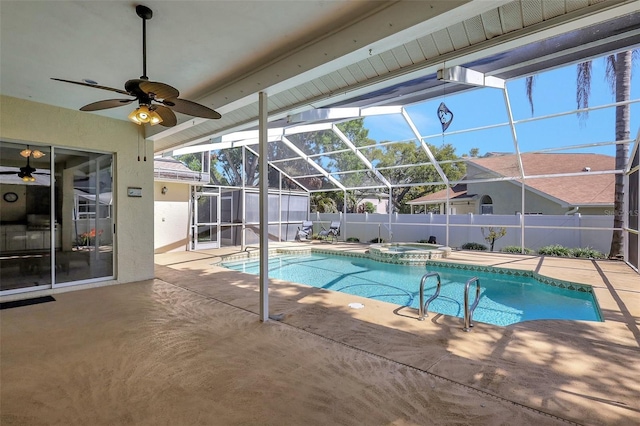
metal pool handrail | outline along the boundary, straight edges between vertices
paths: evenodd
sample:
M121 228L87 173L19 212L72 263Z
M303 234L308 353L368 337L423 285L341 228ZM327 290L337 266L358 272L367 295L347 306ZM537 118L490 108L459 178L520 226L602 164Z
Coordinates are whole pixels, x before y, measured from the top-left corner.
M480 284L479 278L473 277L466 282L464 296L464 326L463 330L466 332L470 331L473 326L472 321L472 317L473 313L479 302L481 289ZM472 282L476 282L476 295L475 300L471 306L469 306L468 295L469 297L469 288Z
M427 309L430 302L437 298L440 293L441 285L441 279L439 273L435 272L424 274L421 280L420 287L420 299L419 316L418 320L423 321L427 315L428 317ZM435 294L428 299L426 303L424 303L424 286L427 278L433 276L437 276L437 286Z

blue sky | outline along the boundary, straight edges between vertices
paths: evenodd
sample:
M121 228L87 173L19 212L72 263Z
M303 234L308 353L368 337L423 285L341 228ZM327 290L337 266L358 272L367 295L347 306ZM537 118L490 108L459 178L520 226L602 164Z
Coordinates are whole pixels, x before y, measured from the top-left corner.
M447 143L454 145L458 156L467 153L473 148L479 148L481 155L489 151L514 152L513 140L509 126L463 134L442 136L436 110L442 100L454 112L454 119L447 132L452 132L484 126L506 123L508 119L503 92L497 89L484 88L457 95L450 95L406 108L422 136L439 135L427 142L437 146ZM611 141L615 140L615 107L591 112L587 120L581 124L575 114L557 118L518 124L516 130L521 152L541 149ZM526 96L525 79L512 80L506 84L515 121L568 111L576 109L576 66L572 65L540 74L536 78L534 89L534 104L535 112L533 116ZM364 121L369 131L369 137L379 141L387 140L396 141L415 138L400 115L367 117ZM610 88L605 79L605 61L601 58L593 61L590 106L606 105L615 102ZM636 62L632 74L631 99L640 99L640 67ZM640 103L632 104L631 115L631 138L635 139L640 123ZM576 152L596 152L615 156L615 147L611 145L571 151Z

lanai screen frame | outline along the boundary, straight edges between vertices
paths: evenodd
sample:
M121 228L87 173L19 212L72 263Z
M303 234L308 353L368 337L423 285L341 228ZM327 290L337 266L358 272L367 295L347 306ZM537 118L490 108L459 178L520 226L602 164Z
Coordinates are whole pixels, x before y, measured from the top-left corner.
M625 102L600 105L581 110L576 109L548 115L517 120L513 118L510 99L505 80L493 78L483 80L482 84L457 80L452 69L442 68L442 80L493 88L502 92L508 118L507 122L455 131L424 135L420 133L408 109L412 105L357 108L333 108L319 109L289 117L293 120L303 122L294 125L268 129L269 144L280 143L296 155L290 158L269 159L268 164L293 181L310 194L317 192L362 190L370 191L381 190L389 197L389 206L392 207L391 196L394 189L412 186L445 185L449 188L461 182L468 183L508 181L519 182L521 187L521 211L525 213L525 187L528 179L571 176L576 174L554 174L527 176L522 166L521 152L516 129L517 124L554 118L586 111L595 111L620 105L639 103L640 99L635 99ZM401 118L413 134L413 139L383 142L387 144L414 142L426 155L429 161L412 164L404 164L397 167L430 166L435 168L441 180L434 182L416 182L409 184L395 184L386 179L382 173L385 168L378 168L361 152L368 147L358 147L339 129L339 124L354 119L374 116L375 115L395 116ZM519 167L519 176L482 179L451 180L445 173L428 146L428 142L450 135L476 132L497 127L509 127L514 150ZM243 147L257 155L258 130L231 133L219 138L213 143L176 150L174 154ZM306 153L290 140L295 136L305 132L330 132L332 136L344 144L344 148L320 153ZM313 161L317 158L338 155L345 152L352 154L360 160L363 168L356 170L328 170L322 167L322 161ZM345 186L337 177L362 172L367 173L373 179L377 179L379 184L359 186ZM316 173L294 176L285 172L279 165L293 160L306 162ZM531 152L549 152L588 148L623 143L632 144L633 138L625 141L606 141L598 143L571 145ZM334 188L309 189L300 179L318 178L330 183ZM447 194L446 205L445 244L449 244L449 227L454 226L475 226L473 225L454 225L449 222L450 200ZM525 229L532 228L527 226L523 215L519 225L503 225L512 228L520 228L521 251L525 250ZM630 167L630 162L626 169L601 171L604 174L623 175ZM591 228L591 230L612 231L616 228ZM391 216L394 212L388 211L390 233L391 231ZM626 226L621 229L628 234L630 228ZM346 202L342 213L347 214ZM469 161L461 158L455 162ZM344 229L348 226L345 218ZM313 121L306 124L305 120Z

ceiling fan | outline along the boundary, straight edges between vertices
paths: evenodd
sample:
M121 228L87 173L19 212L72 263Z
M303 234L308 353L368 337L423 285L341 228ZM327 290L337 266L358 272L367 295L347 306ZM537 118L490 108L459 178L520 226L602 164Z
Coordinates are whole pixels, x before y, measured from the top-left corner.
M5 175L15 174L25 182L33 182L37 179L32 174L40 174L47 175L50 173L36 173L36 169L30 165L30 161L31 155L27 156L27 162L26 166L20 167L18 172L14 171L0 171L0 174Z
M127 105L134 101L138 101L139 107L129 115L129 119L135 123L141 125L147 123L151 125L160 124L166 127L173 127L178 123L174 111L188 115L210 119L220 119L221 115L214 110L195 102L179 98L179 90L165 83L150 81L146 74L146 21L152 18L153 14L152 10L142 5L136 5L136 14L142 19L143 35L143 75L138 79L131 79L126 82L123 90L85 82L68 80L56 78L51 78L55 80L110 91L134 97L131 99L110 99L91 103L80 108L81 111L95 111Z

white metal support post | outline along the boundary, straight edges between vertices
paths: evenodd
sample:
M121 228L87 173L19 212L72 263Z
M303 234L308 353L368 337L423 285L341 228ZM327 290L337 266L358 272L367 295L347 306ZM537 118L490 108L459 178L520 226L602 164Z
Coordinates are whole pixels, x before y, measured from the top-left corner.
M266 323L269 319L269 314L268 285L269 281L268 272L268 197L268 137L267 114L267 94L264 92L259 92L259 155L259 199L260 231L259 236L260 242L259 246L260 264L260 320Z
M244 251L246 250L246 206L247 202L246 181L246 147L243 145L241 149L242 153L241 179L242 185L242 190L240 195L242 203L241 214L242 223L240 228L241 230L241 250ZM230 228L233 236L237 230L235 227ZM233 197L231 201L233 205Z
M523 254L525 250L525 181L526 177L523 165L514 121L509 96L506 85L503 88L503 94L513 140L515 152L518 162L518 167L520 171L521 185L521 221L520 225L521 239L521 250Z
M346 188L343 193L344 200L343 207L343 213L344 223L342 223L342 231L343 239L346 234L347 213L347 193ZM337 236L335 236L335 240L337 240Z
M282 242L282 210L283 212L282 203L282 174L278 172L278 211L278 242ZM287 222L288 222L290 217L287 213ZM290 205L290 198L288 199L288 205ZM289 212L289 210L287 207L287 212ZM290 191L289 193L289 198L290 196Z
M388 226L389 238L389 242L391 242L392 238L392 224L393 204L393 187L389 187L389 196L388 217ZM382 243L379 238L378 243Z

